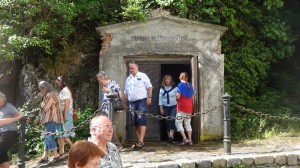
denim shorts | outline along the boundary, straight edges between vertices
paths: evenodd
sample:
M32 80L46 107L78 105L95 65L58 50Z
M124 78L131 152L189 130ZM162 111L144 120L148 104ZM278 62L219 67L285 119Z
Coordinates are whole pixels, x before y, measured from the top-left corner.
M44 135L44 150L52 151L57 149L57 145L55 140L55 136L53 135ZM46 132L48 132L55 133L58 125L58 123L51 121L52 122L48 122L44 124L45 129L43 130Z
M147 117L146 115L148 110L148 106L146 104L146 100L148 99L144 98L146 99L141 99L136 101L130 102L129 101L129 106L133 111L130 112L131 119L134 126L135 127L142 126L146 126L147 124ZM143 114L138 114L135 112L139 112Z

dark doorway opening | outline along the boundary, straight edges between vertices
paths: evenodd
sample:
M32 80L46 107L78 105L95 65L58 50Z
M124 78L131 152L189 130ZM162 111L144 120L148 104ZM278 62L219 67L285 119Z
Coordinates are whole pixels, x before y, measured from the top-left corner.
M187 64L161 64L161 72L160 83L163 81L161 81L164 75L171 75L173 79L176 86L180 83L179 76L180 73L183 72L187 72L189 76L189 83L191 80L191 64L189 63L185 63ZM166 125L166 121L165 120L161 120L163 121L160 121L160 127L161 141L167 141L168 139L168 137ZM175 134L174 140L177 141L181 141L181 137L179 133L177 131Z

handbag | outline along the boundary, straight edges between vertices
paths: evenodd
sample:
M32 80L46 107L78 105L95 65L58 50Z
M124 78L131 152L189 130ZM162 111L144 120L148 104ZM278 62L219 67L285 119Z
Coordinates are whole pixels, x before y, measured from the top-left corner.
M115 111L119 111L124 110L123 101L120 97L119 92L116 93L118 93L118 97L115 99L114 104L114 109Z
M77 113L76 115L77 109L76 110L75 106L74 104L72 117L72 118L74 122L77 118Z

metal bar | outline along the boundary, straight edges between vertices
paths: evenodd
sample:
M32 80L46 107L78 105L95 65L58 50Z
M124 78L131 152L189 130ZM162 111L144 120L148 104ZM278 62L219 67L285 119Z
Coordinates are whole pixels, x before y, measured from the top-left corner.
M108 116L111 121L114 122L114 101L116 97L116 94L115 96L114 91L112 91L107 95L108 101L109 99L109 104L108 109L109 107L109 112Z
M19 121L20 122L19 135L19 141L18 148L19 146L18 154L18 158L19 156L18 162L17 164L19 168L25 168L25 135L26 121L26 117L22 117Z
M224 153L226 154L230 154L231 152L231 143L230 126L230 99L232 96L227 93L226 92L223 96L224 113L224 141L223 139L224 147Z

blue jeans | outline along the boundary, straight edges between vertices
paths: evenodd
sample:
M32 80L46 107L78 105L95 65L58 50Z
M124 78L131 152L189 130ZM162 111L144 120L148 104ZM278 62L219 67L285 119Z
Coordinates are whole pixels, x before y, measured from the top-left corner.
M53 151L57 149L57 146L54 135L44 135L44 150ZM55 133L58 125L58 123L51 121L52 122L48 122L44 124L45 129L43 130L46 132L48 132Z
M136 101L130 102L129 103L129 107L134 111L130 112L131 119L133 123L134 127L142 126L146 126L147 124L147 117L146 115L148 110L148 106L146 104L146 97L145 99L141 99ZM137 110L139 112L144 113L142 114L138 114L133 112Z
M176 111L177 105L173 105L175 106L163 106L164 113L166 117L168 116L172 117L176 117ZM166 125L168 132L171 129L176 130L175 121L175 119L171 120L166 120Z

